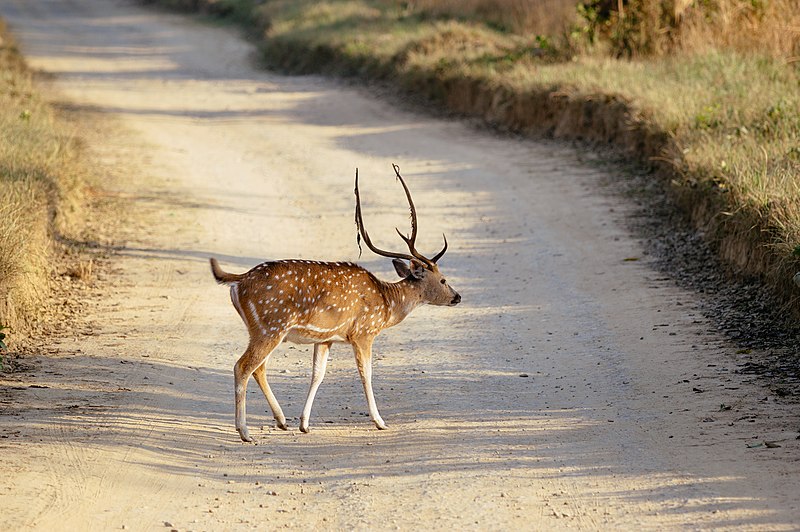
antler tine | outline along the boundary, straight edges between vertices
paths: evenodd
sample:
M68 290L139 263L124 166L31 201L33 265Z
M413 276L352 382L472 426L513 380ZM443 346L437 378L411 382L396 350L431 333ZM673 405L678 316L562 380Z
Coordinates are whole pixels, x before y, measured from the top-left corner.
M417 219L415 206L409 190L402 176L401 175L399 166L393 163L392 166L396 174L404 189L409 205L410 209L412 233L409 239L404 238L409 245L413 252L413 247L415 243L417 234Z
M435 262L418 252L415 247L415 243L418 229L416 211L411 194L403 178L400 173L399 165L391 164L405 192L409 205L411 216L411 220L412 232L410 237L406 237L396 227L396 230L400 236L406 243L412 255L419 260L431 266Z
M444 245L443 249L432 258L431 261L436 264L438 260L443 256L447 249L448 245L446 237L443 232Z
M356 197L356 204L355 219L358 230L366 245L375 253L382 256L410 260L415 257L405 254L385 251L380 249L373 245L369 236L364 226L363 222L358 185L358 169L356 169L355 184L354 192Z

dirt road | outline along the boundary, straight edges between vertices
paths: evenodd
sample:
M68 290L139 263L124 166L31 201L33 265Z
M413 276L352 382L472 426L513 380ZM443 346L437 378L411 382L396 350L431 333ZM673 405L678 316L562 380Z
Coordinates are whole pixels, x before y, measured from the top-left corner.
M26 372L4 376L0 428L0 530L78 530L139 529L220 530L289 527L336 529L645 529L681 528L796 529L800 520L797 413L735 371L742 355L712 332L693 299L654 271L620 221L626 206L600 190L609 176L581 152L559 144L500 139L461 124L415 115L358 91L318 78L284 78L252 68L249 47L231 31L140 8L118 0L0 0L0 8L34 66L55 75L53 83L73 113L99 116L108 129L84 132L113 192L127 199L134 222L119 235L126 241L79 331L66 330ZM359 166L367 224L378 245L399 246L393 227L408 224L401 190L392 177L390 163L398 162L412 187L420 215L420 249L433 252L446 231L451 249L440 264L464 302L455 308L421 308L376 341L375 386L378 405L391 430L378 432L365 416L366 404L349 347L336 346L312 416L310 435L296 430L310 375L310 350L283 346L272 359L268 373L293 429L278 431L257 386L249 388L249 423L258 445L242 444L233 426L233 364L246 345L246 334L224 288L213 284L206 260L213 255L230 271L243 271L267 258L358 260L353 219L353 172ZM358 261L387 280L395 277L390 262L367 253Z

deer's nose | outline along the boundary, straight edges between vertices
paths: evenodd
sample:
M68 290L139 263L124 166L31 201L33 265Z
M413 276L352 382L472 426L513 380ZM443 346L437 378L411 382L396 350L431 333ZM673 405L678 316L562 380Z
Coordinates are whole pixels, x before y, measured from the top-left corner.
M461 302L461 298L460 294L456 294L454 298L452 299L451 304L451 305L455 305Z

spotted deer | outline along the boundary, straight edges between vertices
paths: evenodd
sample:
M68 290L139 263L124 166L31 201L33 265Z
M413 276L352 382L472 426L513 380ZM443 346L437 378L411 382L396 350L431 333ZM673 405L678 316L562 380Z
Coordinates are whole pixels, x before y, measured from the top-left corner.
M300 421L300 431L309 433L309 420L314 397L325 375L329 349L333 343L348 343L352 346L366 397L370 416L379 430L388 428L377 409L372 387L372 343L381 331L402 322L411 311L423 304L453 306L461 302L461 296L451 288L437 266L437 262L447 250L447 238L441 251L429 259L416 250L417 224L416 210L409 190L397 167L393 165L396 176L403 186L411 213L411 236L406 236L396 229L411 254L380 250L374 246L364 226L358 184L358 169L355 178L355 214L359 248L361 239L376 254L393 259L393 265L401 280L393 283L380 280L364 268L349 262L324 262L308 260L284 260L265 262L242 274L227 273L221 269L216 259L210 258L212 273L218 283L229 285L232 303L248 329L250 344L234 366L235 402L235 426L243 442L252 442L246 423L246 391L249 378L253 376L264 394L279 428L288 430L284 414L267 381L266 365L271 353L282 342L314 345L311 383Z

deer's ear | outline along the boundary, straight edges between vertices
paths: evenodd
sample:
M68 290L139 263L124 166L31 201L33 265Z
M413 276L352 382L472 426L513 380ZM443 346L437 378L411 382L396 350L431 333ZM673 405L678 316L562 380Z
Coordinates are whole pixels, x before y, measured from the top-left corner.
M392 262L396 271L401 278L406 278L412 275L411 269L409 267L403 260L395 258Z
M411 260L410 267L402 259L394 259L392 261L396 271L401 278L406 278L411 277L415 279L422 279L425 274L425 266L420 262L415 260Z
M422 279L426 273L426 269L425 265L421 262L414 259L410 260L411 270L411 275L416 279Z

